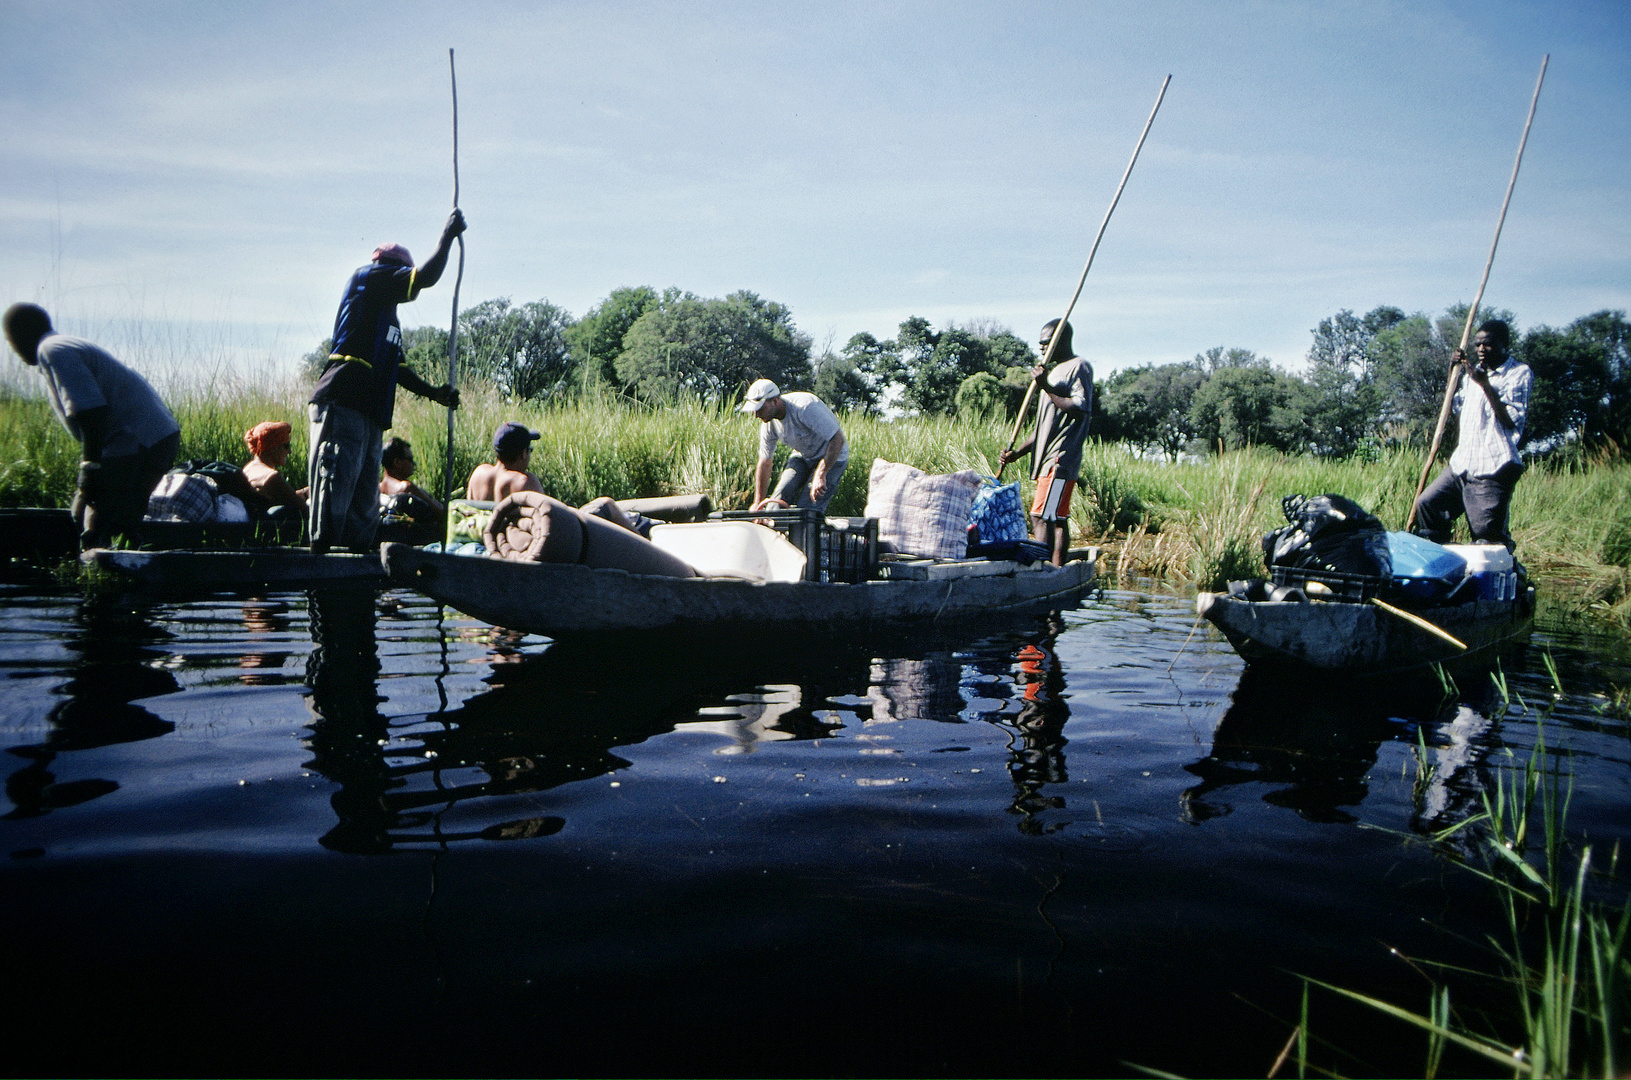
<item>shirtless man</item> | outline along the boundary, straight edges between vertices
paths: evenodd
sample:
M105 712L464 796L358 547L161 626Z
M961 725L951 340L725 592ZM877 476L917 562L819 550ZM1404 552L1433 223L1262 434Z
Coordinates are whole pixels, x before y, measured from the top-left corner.
M540 433L515 422L506 422L496 430L493 441L497 462L478 465L467 482L466 499L497 502L516 492L529 491L544 494L541 482L529 471L532 453L532 443L541 437ZM584 505L581 510L647 537L654 521L637 514L631 515L623 511L612 498L601 496Z
M473 471L467 483L466 498L473 501L497 502L519 491L544 492L541 483L529 470L533 443L541 437L540 433L515 422L505 422L498 427L493 438L496 462L479 464Z

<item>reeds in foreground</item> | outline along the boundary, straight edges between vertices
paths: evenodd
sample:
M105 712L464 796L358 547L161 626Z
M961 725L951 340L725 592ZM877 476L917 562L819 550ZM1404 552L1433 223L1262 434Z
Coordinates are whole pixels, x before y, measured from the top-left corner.
M1283 1053L1270 1077L1290 1062L1300 1077L1312 1070L1334 1076L1308 1061L1309 1028L1307 986L1316 986L1410 1025L1426 1035L1423 1076L1437 1076L1447 1047L1459 1048L1492 1069L1528 1077L1623 1076L1631 1040L1631 954L1625 949L1631 921L1631 896L1603 902L1592 898L1613 889L1618 869L1618 849L1599 867L1591 845L1581 845L1573 859L1566 829L1572 784L1546 756L1543 722L1528 760L1509 779L1498 769L1494 794L1485 793L1483 813L1433 836L1438 841L1459 830L1478 830L1482 864L1468 867L1496 887L1507 924L1507 941L1492 941L1497 975L1513 995L1505 1020L1481 1017L1477 1027L1453 1008L1449 985L1434 979L1423 1013L1315 979L1305 978L1303 1014L1295 1033L1296 1057Z

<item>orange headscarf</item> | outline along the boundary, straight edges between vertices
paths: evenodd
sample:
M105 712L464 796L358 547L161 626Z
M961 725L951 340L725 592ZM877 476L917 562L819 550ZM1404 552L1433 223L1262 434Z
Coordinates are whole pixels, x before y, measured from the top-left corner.
M244 440L255 457L262 457L264 453L290 443L292 439L292 427L288 422L268 421L259 424L245 433Z

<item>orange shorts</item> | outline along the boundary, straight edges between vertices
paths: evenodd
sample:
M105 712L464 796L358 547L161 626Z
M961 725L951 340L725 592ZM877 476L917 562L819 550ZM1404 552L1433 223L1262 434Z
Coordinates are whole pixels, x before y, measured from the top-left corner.
M1069 519L1071 495L1077 482L1073 479L1060 479L1055 476L1057 465L1050 465L1038 479L1033 504L1030 511L1031 516L1045 521L1064 521Z

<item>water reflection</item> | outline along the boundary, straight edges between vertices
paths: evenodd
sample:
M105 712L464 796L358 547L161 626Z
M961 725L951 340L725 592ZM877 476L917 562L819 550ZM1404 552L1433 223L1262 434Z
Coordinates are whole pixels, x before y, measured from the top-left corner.
M518 798L631 767L617 751L667 733L704 734L721 740L713 753L737 756L774 743L851 737L862 755L894 755L890 724L964 725L971 716L993 720L1011 734L1012 813L1020 814L1024 831L1044 831L1035 816L1064 802L1043 789L1067 781L1063 731L1070 714L1055 643L1063 623L1027 617L1018 630L977 641L942 635L887 636L806 647L788 641L683 641L624 638L567 641L525 651L516 635L482 631L489 690L435 712L390 719L381 710L376 598L365 589L313 591L309 599L313 647L308 659L311 768L340 785L330 800L338 823L320 839L324 846L353 853L382 853L406 845L545 836L565 825L557 815L508 820L526 801ZM460 828L449 827L455 805Z
M48 711L49 732L40 743L10 747L8 752L28 763L7 777L5 790L14 807L5 817L11 819L33 817L91 800L118 790L119 784L112 779L90 778L59 782L52 766L59 754L145 740L173 732L174 725L133 702L178 691L180 687L174 675L160 665L168 652L154 646L170 636L156 626L145 607L133 605L121 598L91 597L79 606L62 646L76 656L67 665L72 677L54 691L65 698Z
M286 640L292 621L289 607L285 602L260 598L245 599L241 607L247 650L238 657L239 681L245 685L254 686L280 685L288 681L281 670L292 654L286 650L272 650L264 647L266 640Z
M1181 794L1183 818L1195 825L1233 811L1228 792L1247 785L1266 785L1261 801L1293 811L1312 822L1352 824L1360 819L1355 811L1370 793L1369 779L1384 741L1402 741L1417 751L1412 828L1424 832L1441 830L1477 813L1488 781L1486 755L1498 745L1496 717L1502 712L1487 685L1471 679L1472 691L1454 691L1428 679L1383 685L1287 675L1248 668L1242 675L1229 708L1214 732L1211 753L1183 767L1202 781Z

